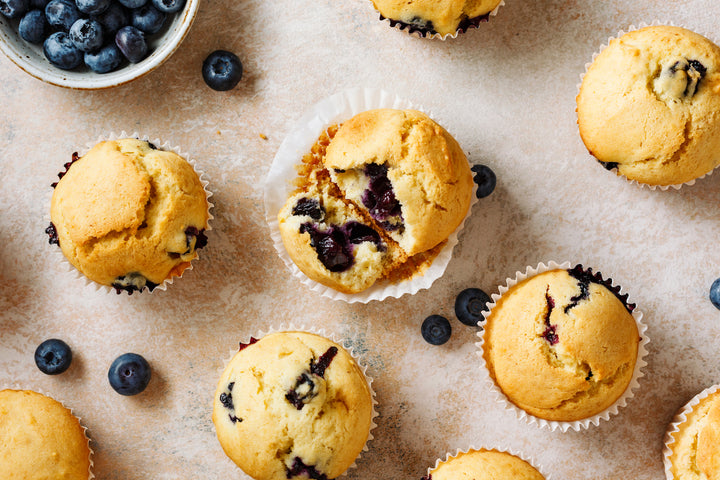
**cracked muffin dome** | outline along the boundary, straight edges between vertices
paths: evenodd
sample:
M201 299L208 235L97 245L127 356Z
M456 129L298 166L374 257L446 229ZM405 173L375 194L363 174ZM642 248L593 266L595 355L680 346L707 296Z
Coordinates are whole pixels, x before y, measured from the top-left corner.
M502 479L525 480L544 480L544 476L540 472L527 462L509 453L492 450L482 449L476 450L472 449L465 453L461 453L444 461L439 462L437 466L426 476L421 480L491 480Z
M651 185L675 185L685 183L710 172L720 163L720 97L720 48L704 37L683 28L667 26L652 26L628 33L612 41L595 59L584 77L577 99L577 111L580 134L589 152L608 169L617 168L618 173L638 182Z
M204 232L208 225L208 203L202 183L192 166L176 153L160 150L148 142L134 139L100 142L86 154L69 165L67 171L56 185L51 204L51 227L66 258L87 277L98 283L114 287L118 292L150 289L183 272L197 256L196 250L206 244Z
M91 453L85 432L78 419L58 401L36 392L10 389L0 391L0 478L8 479L89 480L91 464L90 457Z
M315 334L289 331L270 334L249 344L243 344L224 370L215 393L212 417L222 449L244 472L256 480L331 479L338 477L353 464L368 439L372 423L373 409L372 393L363 372L349 353L336 343Z
M671 478L675 480L720 480L720 392L715 391L699 401L699 403L688 412L684 421L677 426L678 431L671 433L674 443L669 445L672 451L669 457Z
M538 274L515 285L502 295L490 312L485 323L483 355L491 377L510 402L532 415L546 420L565 422L580 420L599 414L620 398L629 386L633 376L640 340L637 324L631 313L635 306L626 302L627 295L619 296L619 287L613 287L599 275L577 266L569 270L557 269Z
M485 19L503 0L376 0L372 0L375 7L384 17L419 31L424 34L438 34L443 35L452 34L471 25L475 25Z
M365 210L409 256L431 249L446 239L462 222L468 211L471 202L473 182L467 158L455 139L442 127L422 112L410 110L378 109L360 113L341 125L328 147L324 162L332 177L346 198Z

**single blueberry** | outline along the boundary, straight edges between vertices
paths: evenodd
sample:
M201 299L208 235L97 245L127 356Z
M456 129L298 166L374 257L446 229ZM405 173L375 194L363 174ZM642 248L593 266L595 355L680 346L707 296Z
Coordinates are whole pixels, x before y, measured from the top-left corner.
M709 298L712 303L716 308L720 309L720 277L712 283L709 294Z
M72 361L72 352L70 348L64 341L57 339L48 339L40 344L37 348L34 354L34 359L37 366L42 372L48 375L56 375L65 372L69 367Z
M77 48L69 37L65 32L56 32L46 39L43 45L43 50L46 57L52 64L61 69L70 70L80 65L83 61L83 53Z
M230 52L222 50L218 50L211 53L203 62L202 71L203 78L206 84L211 88L217 91L225 91L233 89L238 83L242 77L243 68L239 58L234 54Z
M145 390L151 378L151 370L147 361L140 355L133 353L125 353L114 360L111 365L108 372L108 379L112 388L119 394L129 396L138 394Z
M131 9L138 8L146 4L148 0L118 0L122 5L126 7Z
M18 31L21 37L27 42L35 44L41 44L45 37L45 32L47 25L44 12L36 9L31 11L24 15L20 21Z
M0 13L8 18L17 18L22 16L29 10L30 6L29 0L0 0Z
M69 33L70 38L78 49L84 52L89 52L94 51L101 47L103 43L103 34L101 25L98 21L90 19L80 19L71 26Z
M45 8L45 13L48 23L52 26L67 32L71 27L80 17L80 13L75 4L75 3L69 0L51 0Z
M179 11L183 8L185 4L185 0L152 0L152 4L159 10L166 13L174 13Z
M121 5L117 3L111 3L107 10L96 17L97 21L102 25L104 34L109 38L115 35L120 28L130 25L130 17L126 9Z
M131 63L138 63L147 55L148 47L143 32L132 26L127 26L122 28L116 33L115 42L122 53Z
M135 9L131 11L131 24L139 30L147 34L153 34L159 31L164 24L166 18L166 14L160 11L150 4L147 4L142 7Z
M122 54L115 44L109 44L95 52L89 52L84 54L84 62L91 70L97 73L107 73L116 69L120 64L122 60Z
M433 345L441 345L445 343L450 339L451 333L451 326L448 320L444 317L437 315L431 315L424 320L421 327L421 333L425 341Z
M86 14L93 15L97 15L105 11L111 4L111 0L75 0L78 10Z
M475 326L482 318L481 312L487 309L487 305L491 300L489 296L483 290L475 288L469 288L460 292L456 298L455 303L455 312L458 319L461 323L470 326Z
M476 194L477 198L483 198L489 196L494 190L496 186L496 176L492 169L485 165L475 165L470 169L475 173L474 180L478 187Z

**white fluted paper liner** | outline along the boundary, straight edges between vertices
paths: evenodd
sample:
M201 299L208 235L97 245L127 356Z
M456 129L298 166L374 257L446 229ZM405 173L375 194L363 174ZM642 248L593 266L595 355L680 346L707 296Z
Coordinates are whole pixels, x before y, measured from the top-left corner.
M452 257L452 252L458 241L458 235L471 213L473 206L477 201L475 193L477 185L473 184L473 194L468 212L463 221L448 238L446 244L428 267L421 273L410 279L395 283L380 281L363 291L355 294L342 293L308 278L295 264L286 251L281 237L277 215L291 194L296 188L292 183L298 176L295 166L300 165L303 156L309 152L320 136L329 126L341 123L364 111L382 108L423 110L421 107L381 89L357 88L340 92L315 104L293 127L280 146L268 173L264 187L265 214L274 246L280 257L292 274L312 290L327 298L353 303L367 303L373 300L382 300L389 297L397 298L406 294L415 294L420 290L430 288L433 282L442 276Z
M343 347L345 351L349 353L359 367L365 379L371 394L372 404L372 408L371 421L366 442L362 449L362 452L368 451L368 443L375 438L371 431L378 426L374 420L379 414L376 409L378 403L376 399L376 394L372 386L373 378L367 374L367 367L349 345L338 339L334 333L329 333L322 329L302 325L297 326L291 323L286 325L282 324L278 326L268 326L266 330L260 330L254 334L244 336L238 343L248 345L252 338L259 340L270 334L285 332L301 332L314 334L326 338ZM230 351L228 358L225 359L222 366L218 370L218 378L220 378L231 361L238 352L237 347ZM347 475L347 471L357 466L356 462L363 454L359 453L355 460L341 476Z
M680 25L675 25L675 23L670 21L662 22L656 19L650 23L640 22L637 26L631 25L625 30L621 30L617 32L616 36L610 36L606 43L602 44L597 51L593 53L590 62L585 64L585 71L580 74L580 81L577 85L577 94L579 95L580 89L584 78L588 70L599 54L608 47L610 42L621 37L626 34L650 26L676 26L692 30ZM712 174L715 169L686 182L680 184L664 185L653 185L644 183L631 179L620 173L616 167L609 170L625 180L642 188L647 188L654 191L659 188L662 191L666 191L671 188L678 190L686 185L690 186L694 185L696 181ZM711 40L715 42L709 34L696 32ZM576 109L576 117L577 115L577 107Z
M489 22L491 17L493 17L497 15L501 7L505 5L504 0L501 0L499 4L490 12L487 14L488 18L482 21L477 25L472 25L462 29L458 29L453 33L444 34L444 35L437 33L433 34L420 32L418 29L399 23L395 20L387 18L380 14L380 20L388 23L390 27L399 30L399 31L406 30L408 34L422 38L445 40L449 38L452 39L472 28L480 28L480 24ZM381 13L376 9L375 7L376 12Z
M720 385L713 385L696 395L681 408L676 414L669 426L665 434L664 440L663 457L664 467L667 480L675 480L671 470L672 466L670 458L673 452L673 445L675 442L674 433L679 432L679 426L688 420L688 416L699 404L703 400L716 392L720 389Z
M641 370L648 364L644 359L648 352L646 346L650 342L646 334L647 326L642 322L643 314L637 307L632 313L641 339L638 345L638 353L631 381L623 394L610 406L596 415L580 420L568 422L551 421L534 416L518 407L509 400L497 385L490 375L483 354L484 336L485 332L484 328L476 334L481 339L476 344L480 361L482 374L491 391L495 394L497 403L501 404L505 410L514 411L518 419L523 420L530 424L536 424L542 428L548 428L552 431L559 429L565 433L569 428L578 431L588 428L590 424L597 426L601 420L609 420L610 416L618 413L619 408L626 406L628 400L634 396L634 392L639 386L639 378L645 375ZM487 304L488 309L482 312L483 320L477 323L480 327L484 326L488 316L499 300L510 288L523 281L538 274L557 269L567 270L572 266L568 260L559 264L551 261L546 265L542 262L536 267L527 266L525 272L517 271L514 278L506 278L506 284L498 287L498 292L491 295L491 303ZM584 269L589 268L582 263ZM603 279L610 280L607 276ZM624 295L621 289L620 294Z
M81 417L76 416L71 407L68 407L64 401L58 399L41 389L33 388L29 388L16 383L9 385L0 384L0 391L8 389L10 390L25 391L32 391L41 394L58 402L76 418L82 429L84 435L87 441L87 445L89 452L88 457L89 463L88 476L88 480L92 480L96 477L93 471L94 463L93 458L94 452L91 446L91 441L87 433L88 428L82 424Z
M526 462L536 469L546 480L552 480L550 475L544 471L544 467L536 463L532 458L525 455L514 449L502 446L498 447L491 447L484 445L477 446L472 445L464 449L457 449L455 454L447 453L444 459L442 458L438 458L433 466L428 468L427 473L428 475L442 463L444 463L463 454L475 451L494 451L502 453L508 453Z
M198 176L205 192L208 207L207 211L208 215L206 233L213 229L210 222L214 218L210 210L215 206L209 200L213 194L208 188L209 182L203 178L205 173L197 168L196 161L188 156L180 147L171 145L167 142L162 142L159 138L152 139L148 136L135 132L130 134L122 130L118 135L113 132L106 136L101 136L93 143L87 143L84 148L78 151L80 158L98 143L105 141L112 141L127 138L134 138L152 143L161 150L174 152L186 160L191 165ZM69 262L58 245L54 245L53 252L58 258L58 262L65 267L68 272L73 272L76 278L84 281L86 287L94 288L95 292L102 290L108 293L118 293L113 287L97 283L85 276ZM133 292L137 294L153 293L158 290L167 290L169 284L173 284L175 278L181 278L185 272L193 269L193 262L199 260L200 253L198 248L196 258L191 261L190 265L183 270L180 275L176 275L166 279L152 290L145 288L140 292ZM49 193L46 205L50 206L53 189ZM46 215L46 225L51 221L48 208Z

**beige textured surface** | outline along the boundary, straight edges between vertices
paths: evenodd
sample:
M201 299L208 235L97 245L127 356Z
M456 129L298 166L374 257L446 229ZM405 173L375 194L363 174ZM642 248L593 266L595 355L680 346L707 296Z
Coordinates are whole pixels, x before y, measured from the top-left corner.
M618 172L626 177L651 185L671 185L684 183L707 173L720 163L720 62L720 48L700 35L686 29L668 26L651 26L625 35L612 41L593 62L584 79L577 100L580 133L589 151L600 161L618 164Z
M544 480L543 476L531 465L523 460L509 453L490 450L472 450L462 453L441 463L430 472L432 480L502 480L506 479L519 480Z
M298 464L311 468L328 478L336 478L352 464L366 443L371 426L372 408L371 391L359 366L343 347L318 335L292 331L271 334L244 348L234 356L219 379L214 398L213 421L219 440L228 456L253 478L259 480L288 480L290 471ZM336 352L323 372L313 371L312 365L322 365L323 358L332 348ZM233 409L228 409L221 399L222 393L231 395ZM292 391L299 396L292 402L286 396ZM295 473L291 478L304 478L302 474Z
M569 480L662 479L662 437L677 408L720 377L720 312L706 299L709 286L720 274L715 238L720 238L720 176L715 174L677 192L640 189L602 169L588 154L578 135L574 103L580 74L596 49L618 30L636 22L667 19L701 32L715 32L720 10L718 0L511 0L491 22L446 42L414 38L379 21L370 2L325 0L203 1L195 24L180 49L160 69L126 86L99 92L70 91L40 83L1 57L0 178L0 382L39 388L69 403L90 429L98 478L112 480L246 479L219 446L210 420L212 397L223 361L236 343L264 326L290 320L322 327L348 338L368 364L379 403L375 438L347 479L420 479L439 457L472 444L507 446L536 459L554 478ZM291 276L271 245L264 217L262 182L285 133L310 105L341 89L358 86L383 87L423 105L459 141L471 162L490 164L498 175L497 191L474 206L446 274L428 290L380 303L348 304L319 297ZM461 289L475 285L490 291L516 271L549 259L581 261L609 273L642 306L650 338L648 364L635 397L609 421L582 432L550 432L522 422L496 404L486 386L477 381L476 331L454 320L453 299ZM107 133L124 129L161 138L192 153L212 184L215 218L208 245L193 269L164 292L128 297L94 291L62 266L44 234L52 183L69 153ZM130 351L143 354L154 368L149 390L136 397L119 397L107 384L107 368L117 355ZM204 57L217 47L236 51L247 71L237 90L222 94L206 88L199 73ZM64 338L75 352L72 368L56 378L43 375L32 363L35 346L52 336ZM420 322L434 312L450 318L454 334L447 345L431 348L419 336Z
M87 438L79 421L69 410L56 400L36 392L7 389L0 391L0 478L16 480L88 480L90 473L90 455Z

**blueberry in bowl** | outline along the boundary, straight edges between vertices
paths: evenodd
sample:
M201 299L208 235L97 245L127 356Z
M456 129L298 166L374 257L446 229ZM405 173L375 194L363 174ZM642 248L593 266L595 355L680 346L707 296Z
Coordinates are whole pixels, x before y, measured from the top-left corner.
M132 0L76 0L0 0L0 49L14 63L34 77L51 84L74 89L101 89L124 84L148 73L163 63L178 47L186 35L196 16L200 0L175 1L163 0L154 3L150 0L145 0L139 5ZM100 25L101 43L97 44L98 35L75 35L74 42L63 36L55 36L50 44L44 45L52 34L61 33L71 36L70 29L77 20L86 20L84 30L96 32L95 23L91 29L86 22L93 21ZM142 35L123 35L119 46L115 40L119 30L134 24ZM117 51L108 46L114 44L121 54L118 62ZM146 45L143 53L141 37ZM155 3L163 5L160 9Z

